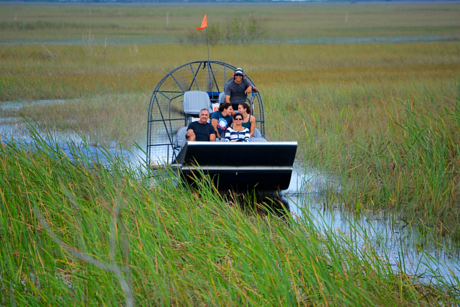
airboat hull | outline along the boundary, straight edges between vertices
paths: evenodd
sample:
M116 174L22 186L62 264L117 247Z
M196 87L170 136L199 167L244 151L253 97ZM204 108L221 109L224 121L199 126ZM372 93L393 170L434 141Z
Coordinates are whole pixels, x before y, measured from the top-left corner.
M224 190L231 189L236 191L257 190L282 190L288 188L291 178L293 165L297 148L297 142L257 142L241 143L215 142L188 142L181 150L172 166L172 167L178 171L185 180L192 182L198 178L203 174L209 175L219 189Z

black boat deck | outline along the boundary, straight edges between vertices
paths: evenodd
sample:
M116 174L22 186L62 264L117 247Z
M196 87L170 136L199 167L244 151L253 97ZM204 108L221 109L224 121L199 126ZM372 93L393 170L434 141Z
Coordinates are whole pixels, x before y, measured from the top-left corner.
M241 143L219 142L187 142L181 151L172 167L180 171L187 180L192 181L193 175L197 175L198 169L204 173L209 175L220 189L246 190L255 188L259 190L280 190L288 188L292 173L292 167L294 162L297 146L297 142L257 142Z

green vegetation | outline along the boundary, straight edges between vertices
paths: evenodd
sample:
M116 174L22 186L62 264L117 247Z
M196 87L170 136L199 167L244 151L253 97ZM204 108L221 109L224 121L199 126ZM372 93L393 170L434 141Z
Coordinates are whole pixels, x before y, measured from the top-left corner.
M245 20L252 16L253 20L265 26L266 35L261 38L273 41L283 41L291 39L364 38L389 37L416 37L420 38L438 36L457 41L460 28L459 15L460 7L455 3L379 3L341 3L245 4L241 3L231 4L176 4L172 5L152 4L30 4L0 4L0 42L68 42L73 43L81 41L82 33L86 34L89 29L95 34L96 43L120 43L178 42L185 41L187 32L200 26L203 15L207 14L209 28L221 25L220 31L224 31L223 26L238 18ZM202 38L206 35L205 31L201 31Z
M301 163L336 175L342 187L340 194L330 198L331 204L339 203L356 212L372 209L381 209L399 212L409 225L418 224L423 233L430 232L442 235L451 235L457 242L460 237L459 218L459 191L460 116L458 82L429 84L414 82L406 87L399 98L387 93L382 86L357 85L337 88L324 87L312 88L310 93L294 92L289 99L291 111L282 106L282 93L276 94L269 98L274 104L269 105L268 112L278 110L272 127L269 131L272 136L280 140L288 137L300 141L301 153L298 157ZM325 95L333 96L324 102Z
M341 195L329 195L331 203L338 203L356 211L371 209L389 209L400 214L410 224L423 225L422 230L451 237L458 241L460 233L459 223L460 201L459 184L459 99L460 45L455 43L408 44L324 45L216 45L209 50L212 57L243 67L262 92L266 109L267 133L270 140L290 139L300 141L298 160L302 165L332 174L341 180ZM96 143L115 141L143 143L148 102L152 90L165 73L186 62L205 58L206 46L164 45L89 46L7 46L0 51L2 69L0 93L1 100L38 99L68 99L66 104L59 103L28 106L19 110L3 110L3 116L34 118L39 124L62 122L86 134Z
M23 116L48 129L61 124L88 137L90 145L99 144L144 142L147 107L152 90L165 74L181 64L207 57L207 46L182 44L141 44L150 41L185 41L188 30L199 26L205 12L210 26L250 18L267 28L265 40L324 38L431 36L449 37L452 42L383 44L304 45L292 44L216 44L210 47L211 60L220 60L242 67L260 89L265 106L267 136L271 140L295 140L299 141L298 165L331 175L340 185L340 195L332 188L324 196L325 204L338 205L355 213L378 209L401 215L408 225L419 226L419 239L444 237L460 243L460 147L460 55L458 5L454 4L335 4L249 5L210 5L206 12L198 5L73 5L0 4L0 36L2 42L85 42L78 45L3 45L0 49L0 95L1 125ZM0 141L0 305L130 305L133 299L138 305L364 305L459 305L459 284L448 285L441 279L436 286L422 284L416 276L406 275L403 263L396 272L387 259L379 258L370 244L359 250L348 237L319 231L308 219L308 212L298 221L267 212L272 204L257 203L254 210L241 210L242 201L220 195L205 181L199 181L200 192L184 187L174 187L170 174L153 183L151 170L130 169L114 157L107 168L72 149L81 159L72 162L58 146L50 146L36 134L34 140L40 149L33 150ZM63 99L65 103L28 104L24 100ZM25 105L18 110L4 107L20 101ZM114 42L134 42L126 45L109 45ZM355 234L364 233L355 226Z
M268 33L265 28L265 24L260 21L252 15L247 20L240 17L236 17L224 24L219 23L215 23L208 26L208 33L205 37L201 32L199 32L194 29L187 32L187 42L194 44L201 43L205 45L208 41L210 45L215 45L219 43L227 43L236 44L241 43L246 44L258 41Z
M96 164L88 169L88 157L79 153L82 147L70 146L79 159L73 163L58 145L50 145L35 132L33 139L39 146L31 150L13 143L0 145L0 248L1 288L0 304L5 305L89 305L189 305L238 306L244 305L355 306L383 305L388 306L403 306L441 304L450 305L459 303L458 285L449 285L439 278L437 286L421 284L418 279L404 273L404 263L399 263L400 269L394 270L389 261L376 254L369 243L359 249L348 236L318 230L308 218L308 212L298 221L267 214L241 211L237 200L220 196L206 181L198 181L199 192L173 184L172 175L165 174L152 185L150 173L139 174L138 169L127 167L115 158L110 159L109 169ZM260 211L269 210L269 204L256 204ZM355 235L364 236L359 228L354 228Z

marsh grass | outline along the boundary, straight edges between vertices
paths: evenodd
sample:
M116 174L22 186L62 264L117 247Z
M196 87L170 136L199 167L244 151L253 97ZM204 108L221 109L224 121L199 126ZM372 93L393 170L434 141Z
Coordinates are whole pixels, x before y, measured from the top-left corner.
M434 81L454 80L458 75L460 63L458 56L460 48L458 43L439 43L425 44L416 43L412 44L328 45L281 45L277 46L256 44L245 46L234 45L224 46L215 46L210 49L211 59L219 60L244 66L250 75L264 91L291 86L297 91L302 87L322 85L338 85L359 84L381 86L387 91L396 90L395 94L419 90L411 84L419 82L429 84ZM167 72L187 62L205 58L207 53L205 45L192 47L180 44L162 45L126 45L122 46L94 45L91 51L85 46L6 46L0 50L2 70L0 77L0 101L12 101L20 99L54 99L88 97L103 93L132 93L141 92L149 96L155 86Z
M261 40L267 33L265 24L261 21L257 19L251 14L247 19L244 19L240 16L235 17L231 20L229 20L225 23L216 23L209 26L206 33L196 31L195 29L190 29L186 35L188 43L196 44L200 43L205 45L208 41L210 45L215 45L219 43L232 44L244 44L253 43Z
M288 39L299 39L401 37L435 37L458 40L459 22L458 23L459 7L454 3L381 3L270 3L244 4L238 3L174 4L111 4L107 3L87 4L56 4L7 3L1 4L0 19L1 42L44 42L48 41L71 42L81 41L81 33L91 29L95 34L95 40L102 45L106 38L111 42L129 42L134 43L155 41L174 43L185 41L187 32L199 26L204 14L208 16L208 25L214 27L218 24L226 24L235 18L252 16L259 22L266 24L267 34L264 38L273 41L284 41Z
M231 45L211 47L211 53L228 62L243 67L262 92L266 111L266 132L270 140L296 140L300 143L298 162L336 177L341 186L341 194L328 192L330 202L336 202L358 212L369 209L389 209L399 213L408 224L419 225L422 232L429 232L458 239L460 231L458 227L459 212L458 159L458 116L460 59L458 42L424 44L314 45ZM91 56L87 46L9 46L1 49L2 65L0 96L2 100L74 98L65 104L35 105L16 111L2 111L2 116L35 118L39 124L62 122L89 135L97 143L107 143L113 141L140 142L144 136L148 97L157 83L168 72L185 62L202 59L206 48L178 45L94 46Z
M55 123L64 124L67 129L79 131L81 133L85 134L92 144L108 144L115 142L132 145L136 143L144 144L146 133L146 126L143 109L148 103L148 97L140 94L126 94L122 95L109 95L97 96L85 99L76 99L64 101L59 101L43 103L27 104L19 110L13 109L3 111L3 116L16 118L22 116L26 118L33 119L37 127L49 129L58 130Z
M0 270L1 303L9 305L86 305L90 304L111 305L212 305L216 306L267 305L333 306L338 305L362 306L377 305L394 306L442 304L458 304L458 285L448 285L441 277L436 285L423 284L416 277L405 274L403 270L394 270L388 261L378 256L370 245L360 250L349 237L318 230L305 214L300 220L282 219L272 214L243 213L232 199L218 193L207 180L198 179L198 191L182 185L175 186L173 174L153 173L149 170L128 167L107 152L108 166L103 167L97 162L92 169L77 161L84 161L89 157L79 154L78 147L74 147L75 160L65 155L58 144L50 143L31 128L34 142L39 145L31 148L19 141L0 145L0 195L1 203ZM260 202L259 210L267 206Z
M458 131L460 132L457 81L450 83L436 83L429 85L412 84L418 92L407 92L401 96L383 92L383 87L359 85L336 89L328 93L334 93L328 102L322 101L325 91L317 90L289 98L291 109L279 108L277 125L269 130L273 138L280 139L290 137L301 142L299 158L309 165L314 165L328 173L332 173L340 179L341 191L330 198L357 212L367 209L389 209L398 213L409 225L414 224L419 225L424 234L428 230L444 236L449 235L458 240L460 232L458 225L459 174L460 162L458 158L460 141ZM268 112L274 111L276 105L269 104ZM274 101L280 101L280 97L268 97ZM287 122L297 123L297 125L282 125Z

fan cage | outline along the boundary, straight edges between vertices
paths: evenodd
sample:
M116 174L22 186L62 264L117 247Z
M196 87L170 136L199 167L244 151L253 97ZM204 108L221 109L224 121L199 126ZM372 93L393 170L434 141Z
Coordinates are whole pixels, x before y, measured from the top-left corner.
M151 165L161 165L171 163L175 160L178 153L177 142L177 133L180 128L186 126L187 120L186 116L183 111L183 97L185 92L195 90L207 92L212 103L217 102L220 92L223 92L225 83L231 78L236 67L226 63L218 61L195 61L183 65L168 73L158 84L154 90L150 99L147 124L147 162ZM262 101L259 91L251 97L248 94L248 100L252 107L252 113L256 119L257 127L261 132L263 137L265 134L264 110ZM248 75L244 76L254 85L255 85Z

